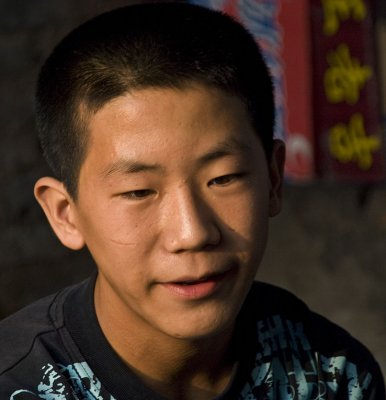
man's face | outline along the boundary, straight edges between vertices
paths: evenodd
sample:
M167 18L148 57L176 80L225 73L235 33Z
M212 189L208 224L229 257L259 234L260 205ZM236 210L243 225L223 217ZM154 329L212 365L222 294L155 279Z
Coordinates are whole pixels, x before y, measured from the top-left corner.
M231 327L257 271L266 243L268 216L272 214L270 173L262 147L252 127L244 105L240 100L217 90L197 86L179 90L150 88L136 91L112 100L89 119L89 151L80 172L79 195L75 205L77 224L99 270L96 288L98 298L97 309L108 303L117 319L139 324L150 332L156 332L180 338L191 339L207 337Z

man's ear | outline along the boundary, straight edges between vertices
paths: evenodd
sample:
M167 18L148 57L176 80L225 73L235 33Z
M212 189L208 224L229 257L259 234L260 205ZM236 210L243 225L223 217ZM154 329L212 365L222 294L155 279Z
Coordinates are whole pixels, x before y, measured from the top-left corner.
M34 192L36 198L43 210L52 228L59 239L66 247L75 250L79 250L85 245L83 237L77 226L76 219L75 204L71 197L68 193L62 182L50 177L43 177L36 182Z
M282 190L284 170L285 156L285 146L283 141L275 139L273 145L272 154L270 163L269 167L270 181L270 198L269 215L272 217L276 215L281 211L282 201Z

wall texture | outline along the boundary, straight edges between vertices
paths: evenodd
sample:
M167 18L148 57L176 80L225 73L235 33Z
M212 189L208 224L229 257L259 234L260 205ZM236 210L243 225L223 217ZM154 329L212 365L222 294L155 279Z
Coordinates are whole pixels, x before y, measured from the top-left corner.
M61 246L52 233L32 195L35 179L48 172L41 158L36 138L33 116L33 100L34 84L39 66L55 44L64 34L87 18L104 10L128 3L128 1L66 0L36 0L29 2L18 0L0 0L0 88L2 101L0 109L1 132L0 143L0 319L33 300L86 277L94 267L87 252L71 252ZM306 301L311 307L347 328L372 350L386 372L386 186L382 185L375 187L317 183L308 186L298 187L286 186L283 213L272 220L268 250L258 277L288 288Z

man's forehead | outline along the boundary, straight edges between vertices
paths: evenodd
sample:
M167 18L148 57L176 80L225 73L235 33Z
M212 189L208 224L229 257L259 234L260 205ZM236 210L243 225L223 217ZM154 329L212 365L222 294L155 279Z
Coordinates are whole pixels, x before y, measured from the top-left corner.
M191 82L179 87L167 87L151 86L127 91L99 105L89 104L86 99L81 102L78 108L78 113L82 121L86 122L89 129L97 122L104 122L105 116L113 117L118 121L132 117L143 124L152 123L155 116L165 116L169 118L173 117L177 108L184 108L188 116L198 112L201 115L194 115L193 123L198 124L209 119L214 123L222 121L233 126L244 125L247 121L251 122L249 111L243 99L232 93L216 87L195 82ZM213 118L213 113L222 115L223 119ZM164 108L173 103L166 113ZM198 96L201 101L196 101ZM160 127L163 121L159 121Z
M244 103L237 97L216 88L202 86L190 86L183 89L167 88L148 88L134 91L114 98L98 111L89 116L88 131L89 136L88 154L98 165L99 174L103 177L142 172L154 172L161 173L178 162L184 164L190 163L194 168L199 168L214 161L231 155L253 153L256 149L257 136L252 125Z

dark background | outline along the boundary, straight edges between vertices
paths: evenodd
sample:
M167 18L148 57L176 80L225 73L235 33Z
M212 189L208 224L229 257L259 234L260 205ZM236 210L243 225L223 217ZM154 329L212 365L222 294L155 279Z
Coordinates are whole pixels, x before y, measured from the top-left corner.
M52 233L32 194L34 181L48 171L41 157L36 138L33 113L33 99L34 85L39 66L59 39L82 21L105 10L129 3L128 1L66 0L0 0L0 91L1 95L0 120L1 124L0 145L0 319L30 302L87 276L94 267L86 252L72 252L61 246ZM349 330L372 350L385 372L386 369L386 184L373 186L319 182L303 186L286 185L283 213L272 220L270 241L265 259L259 273L259 279L269 281L290 289L313 308Z

